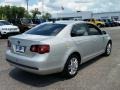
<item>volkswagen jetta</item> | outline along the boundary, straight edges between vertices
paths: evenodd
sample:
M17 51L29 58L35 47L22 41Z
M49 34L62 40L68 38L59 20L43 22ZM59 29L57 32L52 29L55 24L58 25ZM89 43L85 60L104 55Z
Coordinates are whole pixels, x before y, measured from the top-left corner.
M12 65L23 70L38 74L43 75L61 72L66 76L70 78L75 76L78 72L79 65L93 58L102 54L109 56L111 52L112 46L112 42L111 38L106 32L99 29L99 28L92 24L86 22L80 21L57 21L55 22L47 22L39 25L22 34L10 37L8 41L8 49L6 52L6 60Z

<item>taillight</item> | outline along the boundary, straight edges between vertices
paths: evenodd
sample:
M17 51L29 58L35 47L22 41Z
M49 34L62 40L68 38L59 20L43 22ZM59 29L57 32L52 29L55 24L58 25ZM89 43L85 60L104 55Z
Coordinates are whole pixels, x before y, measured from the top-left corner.
M8 39L7 45L9 49L11 47L11 43Z
M30 49L31 52L35 52L40 54L49 53L50 51L50 46L48 45L32 45Z

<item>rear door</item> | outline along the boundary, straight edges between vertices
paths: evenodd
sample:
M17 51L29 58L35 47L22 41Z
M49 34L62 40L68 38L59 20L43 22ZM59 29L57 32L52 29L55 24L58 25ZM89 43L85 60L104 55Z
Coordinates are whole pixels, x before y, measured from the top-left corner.
M104 40L104 36L102 34L101 30L95 26L91 24L87 24L88 28L88 35L92 44L91 43L92 47L93 48L91 48L94 56L95 55L102 53L104 50L104 42L105 44Z
M88 60L90 56L94 53L93 50L94 49L93 42L91 40L90 36L88 34L88 28L86 24L77 24L73 25L73 27L71 31L71 35L72 39L75 43L78 51L80 52L82 60L84 60L81 62L84 62Z

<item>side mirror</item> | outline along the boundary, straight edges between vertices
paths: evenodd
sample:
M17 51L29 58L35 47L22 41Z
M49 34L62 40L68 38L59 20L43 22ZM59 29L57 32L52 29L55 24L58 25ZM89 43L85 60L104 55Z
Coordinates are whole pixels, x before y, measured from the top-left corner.
M106 31L102 31L103 34L107 34Z

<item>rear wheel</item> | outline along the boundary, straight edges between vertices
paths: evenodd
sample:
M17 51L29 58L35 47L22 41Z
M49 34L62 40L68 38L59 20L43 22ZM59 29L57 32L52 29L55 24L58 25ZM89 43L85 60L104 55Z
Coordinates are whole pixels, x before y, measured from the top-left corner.
M103 26L101 24L97 24L97 28L98 26L99 28Z
M76 55L74 54L70 56L67 61L63 71L63 75L67 78L71 78L75 76L78 72L79 62L79 57Z
M2 35L0 31L0 38L2 38Z
M111 53L112 47L112 43L109 42L106 47L105 53L104 54L105 56L109 56Z

